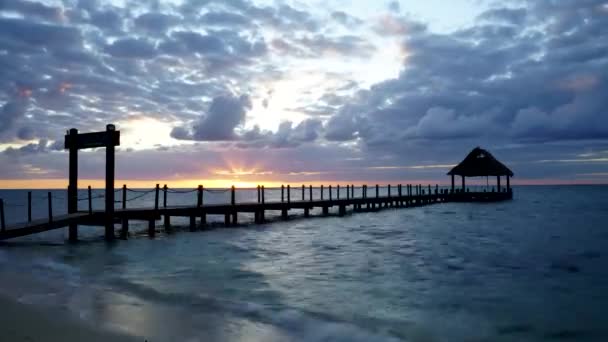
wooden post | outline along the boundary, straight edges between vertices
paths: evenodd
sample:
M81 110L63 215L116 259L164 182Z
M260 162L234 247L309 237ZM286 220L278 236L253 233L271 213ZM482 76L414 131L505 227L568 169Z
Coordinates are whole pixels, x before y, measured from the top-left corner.
M312 201L313 201L313 189L312 185L309 185L309 200Z
M4 200L2 199L0 199L0 227L1 231L5 231L6 229L5 217L4 206Z
M436 184L435 191L436 196L439 192L438 184Z
M454 193L455 187L455 177L453 173L451 176L451 193Z
M92 190L90 184L87 189L88 195L88 210L89 214L92 214Z
M290 186L288 183L287 188L287 202L290 203L291 194L290 193Z
M284 192L285 188L284 185L281 185L281 201L283 204L284 200Z
M332 187L330 184L328 188L329 194L329 201L332 201Z
M122 208L123 210L127 208L127 185L125 184L123 184L122 193Z
M166 231L170 230L171 226L170 221L170 215L169 215L165 213L163 216L164 220L164 225L165 231Z
M429 183L428 188L428 195L431 195L431 186Z
M388 189L387 187L388 191L388 198L391 198L391 186L392 185L388 184Z
M150 238L154 238L155 236L156 231L155 228L155 220L149 220L148 223L148 235Z
M501 177L499 176L497 176L497 192L500 193L501 191Z
M265 189L264 185L262 185L261 190L261 201L263 205L265 202ZM262 214L262 218L263 220L263 216Z
M198 185L197 196L197 207L199 207L200 208L203 204L203 187L202 185Z
M167 206L167 196L168 188L166 184L163 187L163 208L166 208Z
M336 196L337 200L340 200L340 186L338 183L337 188L337 194Z
M51 192L48 192L47 196L48 200L48 216L49 222L53 222L52 204L52 196Z
M231 205L235 206L234 205L236 204L235 187L233 184L231 187Z
M77 197L78 165L78 147L76 143L72 143L69 147L69 181L67 197L68 197L68 214L75 213L78 211L77 205L78 201ZM69 223L69 241L74 242L77 240L77 225L74 223ZM76 141L78 134L78 130L73 128L69 130L69 134L74 141Z
M31 222L32 220L32 193L30 190L28 193L28 222Z
M324 187L325 186L321 185L320 190L320 199L323 200L324 198Z
M346 192L347 194L347 200L350 200L350 185L347 184Z
M305 185L302 185L301 198L302 201L305 201Z
M190 219L189 230L192 232L196 230L196 217L194 216L190 216Z
M106 180L105 209L106 213L105 232L105 236L106 240L110 240L114 239L114 215L115 195L114 191L115 181L115 146L113 142L109 141L106 145ZM106 132L110 133L115 131L115 126L111 124L106 126Z
M261 201L261 189L260 185L257 185L257 203L260 203Z
M225 218L224 223L226 227L229 227L230 225L230 215L229 213L225 213Z
M156 184L155 191L155 210L158 210L159 206L159 184Z
M376 184L376 198L380 197L379 196L379 186L380 185Z
M465 192L465 177L463 174L462 179L462 192Z
M510 177L508 174L506 179L507 183L506 181L507 185L507 191L510 192L511 192L510 181Z

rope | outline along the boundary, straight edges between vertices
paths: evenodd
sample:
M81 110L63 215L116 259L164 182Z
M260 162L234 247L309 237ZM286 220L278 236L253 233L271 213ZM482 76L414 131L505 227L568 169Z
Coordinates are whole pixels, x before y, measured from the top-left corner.
M216 189L212 189L214 190L208 189L204 189L205 192L212 193L225 193L231 191L231 189L222 189L224 190Z
M153 191L149 191L136 196L132 198L126 200L128 201L125 202L130 202L136 200L145 196L149 194L155 190L151 190ZM122 203L122 200L118 201L116 201L114 202L121 203Z
M198 191L198 189L188 190L176 190L168 188L167 191L169 193L180 194L184 194L196 192Z
M136 190L128 188L127 189L128 192L141 193L149 193L154 191L157 189L147 190Z

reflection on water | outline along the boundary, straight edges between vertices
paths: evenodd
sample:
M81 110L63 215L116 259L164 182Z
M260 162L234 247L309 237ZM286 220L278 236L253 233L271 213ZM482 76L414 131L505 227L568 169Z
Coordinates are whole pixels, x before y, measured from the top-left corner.
M604 187L534 187L517 189L515 201L495 204L447 204L336 217L289 220L257 226L244 225L236 229L219 229L191 233L181 229L172 234L161 234L154 241L140 236L108 245L98 239L102 231L83 228L84 243L65 245L63 230L0 245L0 291L15 293L22 301L63 308L105 326L154 340L215 341L359 341L382 340L444 341L470 341L555 340L599 341L608 339L602 310L608 303L608 271L605 267L608 238L604 227L608 217L608 189Z

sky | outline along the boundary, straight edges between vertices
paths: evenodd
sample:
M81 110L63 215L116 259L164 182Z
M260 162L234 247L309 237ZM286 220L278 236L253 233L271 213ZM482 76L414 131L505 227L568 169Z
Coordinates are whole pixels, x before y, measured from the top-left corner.
M448 184L447 172L477 146L485 148L514 171L514 184L588 184L608 182L608 0L451 0L351 1L229 0L0 0L0 188L66 187L68 160L63 138L69 127L84 132L101 131L111 122L121 133L121 145L117 148L116 173L118 181L145 188L158 182L179 186L249 186L257 184L401 183L416 182ZM100 186L104 177L105 149L80 151L80 185Z

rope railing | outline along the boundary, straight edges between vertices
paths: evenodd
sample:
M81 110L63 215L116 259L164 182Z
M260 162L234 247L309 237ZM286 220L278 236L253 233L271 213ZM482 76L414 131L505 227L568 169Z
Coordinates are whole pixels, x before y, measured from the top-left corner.
M161 206L166 209L169 199L167 194L188 194L197 193L193 201L199 208L205 204L204 193L213 194L222 194L231 193L230 197L226 199L228 204L236 205L237 192L247 192L255 203L255 193L257 189L257 203L276 202L318 201L323 200L329 201L362 198L418 196L445 193L449 191L443 187L426 185L428 186L407 184L389 185L384 184L364 185L343 184L314 186L310 185L284 185L280 187L271 187L257 186L257 188L206 188L202 186L195 188L170 188L166 185L161 188L158 184L153 189L137 189L129 188L125 185L121 188L115 189L114 193L122 193L122 198L114 200L115 204L123 203L123 209L127 208L126 204L143 198L155 192L154 206L157 210ZM35 203L43 200L48 202L49 216L49 221L52 221L52 200L67 201L68 195L49 192L44 196L32 196L32 191L28 192L27 204L15 203L2 201L2 208L28 208L28 221L32 221L32 208ZM88 195L75 198L77 202L88 201L89 212L92 213L93 201L106 198L104 190L97 189L104 192L93 195L93 190L88 186ZM136 194L128 199L128 193ZM211 201L217 203L218 197Z

